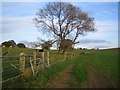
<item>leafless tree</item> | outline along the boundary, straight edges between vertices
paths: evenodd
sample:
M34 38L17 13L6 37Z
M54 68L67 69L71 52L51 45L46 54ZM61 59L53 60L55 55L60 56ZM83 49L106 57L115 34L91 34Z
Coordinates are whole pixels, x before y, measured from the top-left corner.
M72 39L72 43L75 44L77 39L78 39L79 35L84 35L87 33L85 32L90 32L95 31L94 24L94 20L91 16L90 18L87 13L82 11L81 9L77 7L72 5L71 3L63 2L53 2L46 4L46 6L44 8L40 9L35 18L34 19L35 23L37 28L43 28L41 29L44 33L45 31L45 30L50 32L54 34L58 39L59 37L59 40L63 40L67 38L67 36L71 34L72 33L74 34Z
M42 49L48 49L49 50L51 46L52 48L52 45L57 41L55 40L46 40L48 41L44 40L41 39L41 45Z

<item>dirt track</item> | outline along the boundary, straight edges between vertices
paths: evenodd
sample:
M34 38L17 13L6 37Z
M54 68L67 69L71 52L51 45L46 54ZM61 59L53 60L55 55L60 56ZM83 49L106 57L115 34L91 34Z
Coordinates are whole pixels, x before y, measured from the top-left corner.
M87 81L81 85L81 88L113 88L117 87L114 85L112 84L114 83L105 76L95 69L92 65L88 64L87 63L88 69L88 81Z
M116 88L116 84L115 86L112 81L98 71L89 63L87 65L88 71L87 69L88 73L88 80L85 82L81 84L80 88ZM76 79L72 76L71 77L72 65L69 65L64 71L60 73L60 75L56 77L51 81L50 82L48 86L48 87L53 88L71 88Z
M70 88L71 87L73 82L74 82L75 78L70 75L72 74L70 74L72 69L72 65L69 65L64 71L60 73L60 75L54 78L50 83L49 87L52 88Z

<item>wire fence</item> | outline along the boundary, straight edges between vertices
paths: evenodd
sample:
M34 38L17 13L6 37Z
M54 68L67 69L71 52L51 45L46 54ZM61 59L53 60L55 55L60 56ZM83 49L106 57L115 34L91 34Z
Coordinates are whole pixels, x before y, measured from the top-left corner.
M44 60L44 52L40 55L42 55L41 58L37 58L36 53L35 51L33 54L34 55L26 55L25 53L21 52L20 55L16 56L6 56L0 57L2 61L2 82L0 83L3 83L9 80L19 77L23 75L26 68L30 68L31 69L34 76L35 76L35 75L38 71L39 70L45 67L46 65L47 67L46 62L46 60Z
M50 60L49 56L49 52L46 53L46 57L45 58L44 52L39 53L39 54L39 58L37 55L38 53L34 52L29 54L28 55L23 52L21 52L20 55L14 56L6 56L0 57L1 59L2 57L2 81L1 83L7 82L8 81L19 77L24 75L27 69L27 68L31 69L33 76L37 76L36 75L39 71L40 70L50 66L50 64L53 65L54 63L58 63L57 62L51 63L49 63L49 58ZM67 56L66 52L63 56L64 60L65 59L67 58L66 54Z
M19 70L19 57L17 56L5 56L7 57L3 56L5 57L1 57L0 58L3 58L1 59L2 61L2 83L9 80L10 79L16 76L20 75Z

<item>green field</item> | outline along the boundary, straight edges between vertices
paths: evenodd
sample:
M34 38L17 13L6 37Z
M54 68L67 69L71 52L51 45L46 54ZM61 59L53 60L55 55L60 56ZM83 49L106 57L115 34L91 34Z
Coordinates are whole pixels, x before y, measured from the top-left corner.
M91 53L94 53L90 56L92 57L89 57L91 61L91 62L96 69L100 71L100 72L104 74L109 78L111 78L116 84L118 81L118 50L116 49L112 49L110 50L105 50L97 52L95 51Z
M113 81L115 85L116 84L117 86L118 82L118 49L111 49L107 50L92 50L85 54L79 56L75 63L77 64L74 65L73 74L77 79L78 86L79 85L86 80L87 80L87 73L86 71L87 61L92 64L93 67L100 72Z
M107 50L76 50L70 51L74 53L74 57L70 58L69 52L67 55L67 60L64 60L63 55L59 55L56 50L50 50L50 65L52 65L48 68L43 69L45 70L40 70L38 74L34 77L35 76L32 76L27 79L25 79L22 77L17 78L13 80L11 80L7 82L3 83L3 88L13 87L16 88L20 87L25 88L34 88L34 87L38 88L47 87L47 84L48 86L50 80L56 76L65 69L68 65L73 64L73 68L71 73L76 79L76 81L74 82L72 87L80 87L80 84L87 80L88 79L86 67L87 67L87 62L91 63L96 69L97 70L104 74L109 78L111 78L115 84L118 84L118 49L111 49ZM20 51L24 51L27 55L32 55L32 54L34 50L32 49L28 49L12 48L10 52L4 56L13 56L19 55ZM10 67L9 65L5 64L3 64L3 78L8 78L7 74L11 75L7 69L4 67ZM10 48L3 48L3 52L2 54L6 53L9 49ZM10 70L12 71L12 75L13 75L18 72L14 70ZM39 57L39 53L38 52L37 57ZM47 51L48 50L45 50L45 54ZM3 61L1 62L4 62L4 58ZM84 55L83 53L84 51ZM29 61L29 58L28 59ZM19 59L18 60L19 62Z

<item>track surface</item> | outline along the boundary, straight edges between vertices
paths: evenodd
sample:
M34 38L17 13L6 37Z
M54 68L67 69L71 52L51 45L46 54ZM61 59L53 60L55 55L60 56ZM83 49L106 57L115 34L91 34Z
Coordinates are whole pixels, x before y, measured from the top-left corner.
M115 86L114 83L109 79L94 68L91 64L87 62L86 66L87 65L88 76L88 80L84 82L80 85L80 88L116 88L116 84ZM70 88L74 85L72 84L75 83L76 78L74 78L71 74L72 69L72 65L69 65L64 71L59 74L61 75L59 75L52 80L50 82L48 86L48 87L53 88Z
M72 66L73 65L69 65L64 71L60 73L60 75L54 78L50 83L49 87L52 88L70 88L71 87L73 82L74 82L75 78L71 76Z
M92 65L88 64L87 66L88 70L88 81L87 81L81 85L81 88L115 88L116 86L112 84L114 83L105 76L95 69Z

